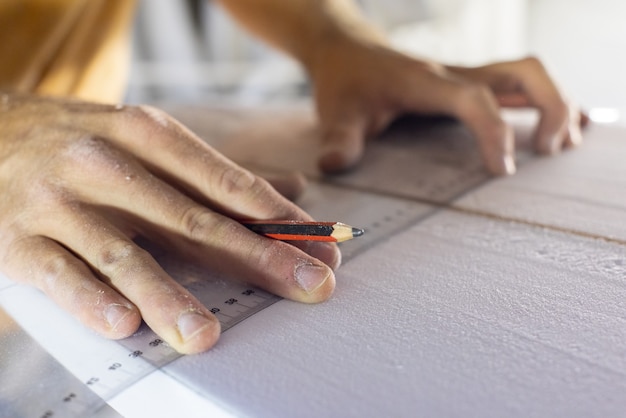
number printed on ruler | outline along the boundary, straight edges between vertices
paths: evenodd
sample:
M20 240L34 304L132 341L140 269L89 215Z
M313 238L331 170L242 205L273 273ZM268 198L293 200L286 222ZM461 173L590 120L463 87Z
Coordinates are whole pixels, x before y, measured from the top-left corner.
M91 416L110 407L105 403L144 377L181 356L144 324L132 337L117 341L105 339L90 331L35 289L26 286L12 285L2 289L3 307L12 317L16 318L22 332L21 336L29 350L29 361L37 360L26 374L28 378L17 393L24 394L12 400L0 402L0 416L66 417L70 418ZM151 251L167 272L195 295L219 320L224 331L279 300L277 296L245 284L223 280L202 268L167 257L157 251ZM33 315L32 306L38 306L42 312L46 312L48 323L58 324L54 327L43 324L38 315ZM33 358L35 351L40 354ZM63 330L60 338L59 329Z
M164 268L203 303L219 319L223 332L282 298L246 284L216 279L200 268L162 256L158 260ZM105 400L109 400L121 391L151 372L167 364L181 356L144 324L136 334L117 343L126 349L103 360L99 366L94 368L92 374L84 383Z

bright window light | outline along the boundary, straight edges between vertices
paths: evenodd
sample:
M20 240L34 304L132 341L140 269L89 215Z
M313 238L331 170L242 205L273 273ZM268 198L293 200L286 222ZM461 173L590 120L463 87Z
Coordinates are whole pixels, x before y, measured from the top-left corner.
M589 116L592 121L598 123L612 123L617 122L620 118L620 113L618 109L612 108L592 108L589 112Z

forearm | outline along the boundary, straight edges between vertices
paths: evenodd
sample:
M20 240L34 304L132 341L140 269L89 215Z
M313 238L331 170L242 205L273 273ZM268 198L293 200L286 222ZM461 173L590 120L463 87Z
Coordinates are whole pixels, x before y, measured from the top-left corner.
M379 43L384 42L384 37L379 31L366 21L353 0L217 0L225 9L246 28L267 42L293 56L301 62L308 68L315 59L316 55L320 49L348 38L356 38L364 41Z

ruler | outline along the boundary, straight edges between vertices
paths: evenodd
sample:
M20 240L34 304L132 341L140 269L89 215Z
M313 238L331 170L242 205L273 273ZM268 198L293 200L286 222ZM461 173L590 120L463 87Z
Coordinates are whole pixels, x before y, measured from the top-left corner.
M34 289L7 282L4 289L0 279L0 303L30 336L29 346L37 345L42 353L41 363L52 367L34 368L26 373L29 379L12 406L25 413L4 414L0 406L0 416L24 416L40 418L100 416L104 411L113 416L105 403L116 399L130 387L160 372L164 366L182 356L170 347L145 325L133 336L120 341L107 340L82 327L76 320L61 310L42 294ZM328 184L312 184L299 203L318 219L340 220L366 229L364 236L340 244L345 263L360 253L432 214L435 208L405 199L373 195L369 193ZM216 315L225 331L281 299L257 288L216 277L198 266L181 261L145 243L140 243L151 252L167 272L189 290ZM56 388L32 395L37 402L25 401L31 382L43 382ZM18 356L11 363L20 364L25 360ZM2 387L2 375L5 371L0 369L0 387ZM332 207L324 203L333 202Z
M144 324L139 331L129 338L117 342L124 350L109 351L107 356L103 356L98 364L91 362L90 377L82 375L83 383L103 399L108 401L137 381L182 356L173 349ZM194 283L192 291L215 315L222 324L222 333L252 315L278 301L281 298L257 288L243 284L214 282L209 281L202 283Z
M24 334L13 341L16 347L2 347L10 342L4 339L0 346L5 364L19 366L15 374L26 379L23 383L12 381L13 391L12 399L3 399L0 405L0 416L31 417L39 418L96 416L111 417L118 416L106 403L131 386L181 356L144 324L133 336L119 341L107 340L87 330L37 291L31 288L10 284L0 291L0 301L5 309L19 322L18 332ZM161 254L156 257L166 271L179 281L213 312L221 323L223 332L252 315L280 300L277 296L246 284L235 283L217 278L197 266L179 262L174 258ZM6 368L0 371L0 396L7 390L4 380L9 380L11 371ZM23 356L24 350L36 353L37 366L24 369L24 363L31 361ZM37 312L31 312L33 306L38 306ZM14 354L14 358L8 358L5 353Z

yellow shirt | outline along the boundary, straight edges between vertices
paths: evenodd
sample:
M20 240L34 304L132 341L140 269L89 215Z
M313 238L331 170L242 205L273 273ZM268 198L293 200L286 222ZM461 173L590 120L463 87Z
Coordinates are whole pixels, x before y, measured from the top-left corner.
M48 95L67 96L102 102L118 102L123 96L126 86L129 62L129 37L135 0L0 0L0 89L4 89Z

